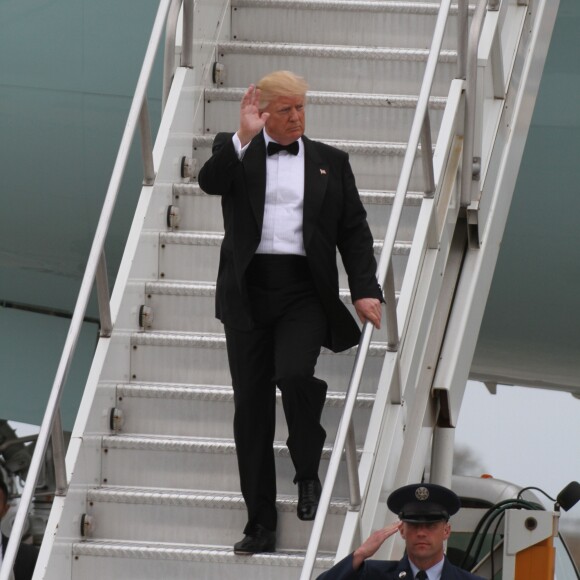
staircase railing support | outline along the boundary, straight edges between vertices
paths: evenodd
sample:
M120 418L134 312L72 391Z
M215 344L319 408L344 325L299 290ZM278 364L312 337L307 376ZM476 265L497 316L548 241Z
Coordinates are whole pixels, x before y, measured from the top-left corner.
M427 168L425 190L428 196L431 189L435 190L433 177L432 184L429 176L433 171L432 147L428 143L430 139L430 130L427 111L436 69L450 10L451 0L442 0L414 117L409 139L380 257L377 270L377 279L383 288L389 312L386 323L390 350L396 350L399 340L394 281L392 277L392 256L401 217L414 163L420 140L422 139L423 156L431 159L423 159L423 165ZM320 499L319 504L305 558L300 580L309 580L311 577L341 458L351 426L352 416L367 354L372 336L373 326L367 321L364 325L347 391L344 410L339 425ZM352 451L347 450L347 463L352 462ZM347 464L347 471L350 479L353 466ZM460 4L464 4L467 11L467 0L460 0ZM358 469L355 475L358 481Z
M110 297L105 253L103 248L100 257L96 273L96 285L100 319L100 337L110 337L111 335L113 326L110 305Z

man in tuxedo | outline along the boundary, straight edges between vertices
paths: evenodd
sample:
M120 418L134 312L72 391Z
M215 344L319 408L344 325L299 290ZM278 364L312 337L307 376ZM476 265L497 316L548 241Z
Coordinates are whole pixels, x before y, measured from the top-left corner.
M452 580L476 580L478 577L451 564L444 555L444 543L449 537L451 530L449 518L460 509L460 501L456 494L447 488L433 484L411 484L395 490L387 499L388 508L399 516L400 521L375 532L356 550L332 568L318 577L318 580ZM370 560L384 542L398 530L405 541L406 555L399 561L388 561Z
M241 488L249 515L244 538L233 547L237 555L275 551L276 509L276 481L273 447L275 423L275 389L280 388L289 434L287 443L295 471L294 482L298 484L297 516L303 520L314 520L321 491L318 468L326 434L320 423L328 385L313 375L322 345L338 352L358 344L360 329L340 299L336 255L337 247L346 270L353 303L359 318L380 328L382 293L377 282L373 240L346 153L304 136L306 81L289 71L276 71L248 88L241 101L238 132L217 134L211 156L199 172L199 184L206 193L221 196L225 234L221 249L216 291L216 315L224 324L235 406L234 429Z
M13 569L14 580L31 580L38 556L38 548L29 544L21 543L15 561ZM8 490L4 481L0 478L0 522L7 513L10 507L8 503ZM2 534L1 541L2 542L0 566L8 543L8 537Z

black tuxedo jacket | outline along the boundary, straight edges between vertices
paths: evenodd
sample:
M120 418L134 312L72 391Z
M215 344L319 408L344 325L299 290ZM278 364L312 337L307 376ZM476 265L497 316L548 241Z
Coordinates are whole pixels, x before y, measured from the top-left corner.
M15 580L30 580L32 577L38 556L39 549L35 546L29 544L21 543L15 561L13 569ZM8 541L6 536L2 535L2 554L4 555Z
M331 569L319 576L317 580L413 580L413 575L407 556L399 561L390 561L366 560L358 570L354 571L352 567L352 554L339 562ZM441 576L441 580L481 580L481 578L457 567L452 564L445 558Z
M366 213L358 194L353 173L346 153L322 143L310 140L303 135L305 162L305 176L303 222L303 241L314 283L329 321L329 335L324 345L337 352L357 344L360 337L359 327L339 297L338 273L336 261L336 249L338 248L347 273L352 300L370 296L382 300L382 293L376 279L376 263L373 252L373 240L366 218ZM240 330L251 330L253 326L245 277L245 272L260 242L264 212L266 180L266 148L262 131L252 140L240 162L234 147L231 133L220 133L215 138L211 157L199 172L199 184L206 193L221 196L225 234L221 249L216 291L216 315L224 324Z

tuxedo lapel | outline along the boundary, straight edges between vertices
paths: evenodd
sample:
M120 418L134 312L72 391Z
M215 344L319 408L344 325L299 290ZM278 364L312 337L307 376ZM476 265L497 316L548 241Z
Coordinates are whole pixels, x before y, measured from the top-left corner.
M245 153L242 162L244 168L245 184L249 200L259 231L262 229L265 201L266 177L266 154L265 141L262 131L252 141Z
M303 237L305 249L307 248L316 226L317 219L325 196L328 182L329 172L329 167L320 157L313 142L303 136L302 138L304 146L305 156L305 173L304 196L303 221Z

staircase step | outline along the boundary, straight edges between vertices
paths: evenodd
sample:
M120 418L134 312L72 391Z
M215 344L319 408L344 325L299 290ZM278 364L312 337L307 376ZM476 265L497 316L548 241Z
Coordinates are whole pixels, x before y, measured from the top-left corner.
M223 438L232 437L233 413L233 391L231 386L205 385L133 384L122 384L117 386L117 407L123 410L124 418L122 433L149 435ZM344 393L328 392L321 422L327 433L327 442L334 441L337 428L342 413L345 397ZM363 443L374 399L372 394L359 394L356 404L354 418L355 435L359 444ZM285 441L288 435L280 394L277 389L276 440Z
M234 439L214 439L199 437L161 437L126 435L112 435L101 437L102 454L101 484L108 486L127 486L155 488L216 490L216 493L239 491L239 481ZM279 495L293 495L297 493L293 480L295 473L286 445L280 442L275 442L273 447L276 460L277 486ZM345 497L349 496L345 462L342 460L334 492L334 497ZM332 448L326 445L323 450L319 474L322 481L325 475Z
M215 283L162 281L160 282L148 282L145 286L145 304L153 309L153 321L150 330L207 333L223 333L223 325L215 316ZM349 290L340 289L340 297L357 321ZM380 329L374 331L374 340L387 342L386 323Z
M224 234L220 232L161 232L159 236L159 278L171 280L189 280L212 281L217 279L221 244L223 240ZM395 277L395 286L398 290L402 282L407 259L411 248L411 242L396 242L393 252L393 266ZM348 287L348 280L340 259L337 259L340 287ZM375 240L374 245L375 257L379 256L383 246L383 240Z
M381 48L361 46L352 47L339 45L299 44L267 42L223 42L217 46L217 59L225 68L225 87L243 87L258 80L273 70L290 70L304 77L312 90L334 92L344 90L351 92L418 95L429 50L424 48ZM440 55L438 70L434 81L432 94L436 96L446 96L450 82L456 73L456 50L443 50ZM325 26L324 20L319 20L318 27Z
M322 44L339 44L345 42L356 45L384 46L387 41L390 46L429 48L439 8L439 3L368 0L315 1L311 0L232 0L232 38L240 41L295 42L307 42L314 37ZM456 18L450 18L445 48L456 48ZM356 17L356 26L352 25Z
M192 183L181 183L173 185L173 205L179 207L181 219L178 231L223 231L223 220L221 210L221 201L219 196L211 196L202 191L197 182ZM394 191L360 190L359 194L367 212L367 221L376 240L384 238L394 196ZM411 241L424 194L416 192L409 192L406 197L405 204L397 236L400 241Z
M131 348L130 372L132 381L145 382L167 382L181 384L229 384L230 377L225 346L225 336L221 334L206 334L158 332L133 333L130 338ZM348 385L356 350L356 346L341 353L332 353L324 348L317 364L316 376L326 381L333 391L345 391ZM362 378L360 392L371 393L376 389L376 384L386 351L386 343L379 342L371 344Z
M176 543L220 545L230 547L243 536L242 532L247 521L247 513L241 493L221 493L210 491L197 491L116 487L106 487L89 490L87 497L89 515L93 516L96 533L101 539L130 540L144 542L156 542L160 540ZM306 549L313 522L303 522L296 517L297 496L280 496L277 500L278 520L277 547L282 550ZM344 519L349 506L346 500L331 502L322 539L321 549L326 552L336 549Z
M272 580L274 569L276 580L294 580L299 576L305 553L301 551L278 552L269 554L259 554L249 557L235 555L232 550L207 545L195 546L185 544L101 541L89 540L73 544L72 549L72 560L73 578L81 578L85 580L102 580L102 578L120 578L124 580L157 580L161 579L188 580L195 578L206 580L240 580L240 578L250 578L254 580ZM319 574L333 565L334 555L320 553L316 559L315 574Z
M359 188L373 190L396 190L406 148L406 143L398 143L371 141L347 141L324 139L323 142L349 153L351 165ZM193 136L192 143L195 157L200 169L211 154L211 146L215 136L211 135ZM422 174L422 166L421 162L416 162L412 174L409 188L414 191L421 191L425 188ZM232 132L237 127L231 127ZM420 152L419 148L417 155L419 158Z
M320 140L324 139L374 141L404 141L408 140L417 102L417 97L402 95L308 92L306 103L306 132L309 137ZM239 104L246 88L210 89L205 90L204 130L207 134L227 130L233 130L239 125ZM440 97L433 97L430 102L430 118L432 130L432 141L436 142L446 100Z
M158 331L198 332L207 333L216 333L223 332L223 325L215 316L215 283L193 282L148 282L145 287L145 304L153 309L153 321L151 329Z

